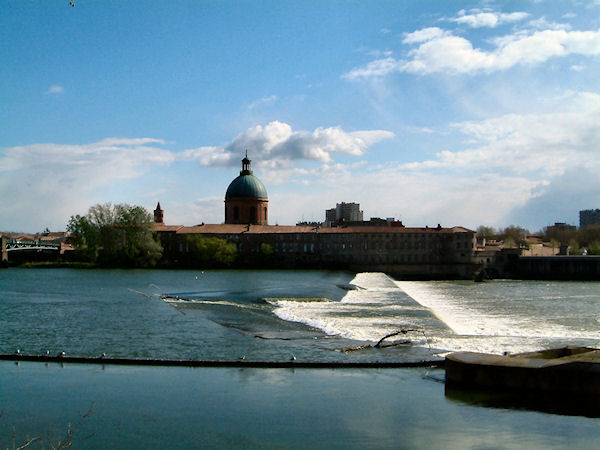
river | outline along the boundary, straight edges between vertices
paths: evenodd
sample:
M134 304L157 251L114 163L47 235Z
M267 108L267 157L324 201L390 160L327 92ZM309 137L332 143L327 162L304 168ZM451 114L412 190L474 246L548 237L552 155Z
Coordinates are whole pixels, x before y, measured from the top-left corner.
M516 352L569 344L599 346L600 337L600 282L495 281L480 283L461 281L406 282L393 280L383 274L316 271L215 271L28 269L11 268L0 271L0 353L55 354L63 351L70 355L145 358L300 361L414 361L439 358L453 350ZM262 448L267 447L419 447L442 448L450 441L464 447L562 447L568 445L591 448L600 432L597 420L479 404L444 395L443 371L422 369L367 370L205 369L112 367L0 362L0 444L10 446L13 427L21 444L27 434L46 433L48 444L66 430L66 423L79 424L75 440L79 447L94 448L112 447L185 448L197 446ZM386 334L403 329L398 345L386 348L370 347ZM93 413L82 421L82 415L92 404ZM342 351L362 346L360 350Z

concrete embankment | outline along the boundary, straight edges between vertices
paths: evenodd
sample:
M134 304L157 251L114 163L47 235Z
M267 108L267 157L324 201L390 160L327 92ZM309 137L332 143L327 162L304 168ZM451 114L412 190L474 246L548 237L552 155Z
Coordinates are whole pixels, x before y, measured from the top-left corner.
M443 359L439 359L405 362L354 362L324 361L320 362L291 360L285 361L257 361L241 359L237 360L190 360L156 359L94 357L60 356L11 354L0 354L0 360L20 362L21 361L52 363L66 363L117 365L162 366L187 367L237 367L260 368L378 368L427 367L441 367L445 364Z

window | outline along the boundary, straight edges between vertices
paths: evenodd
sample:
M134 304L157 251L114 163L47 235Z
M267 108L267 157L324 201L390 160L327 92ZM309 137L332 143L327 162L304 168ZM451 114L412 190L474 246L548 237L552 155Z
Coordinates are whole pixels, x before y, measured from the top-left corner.
M250 222L252 223L256 222L256 207L252 206L251 208L250 206Z
M239 210L238 206L234 206L233 214L234 216L234 220L239 220Z

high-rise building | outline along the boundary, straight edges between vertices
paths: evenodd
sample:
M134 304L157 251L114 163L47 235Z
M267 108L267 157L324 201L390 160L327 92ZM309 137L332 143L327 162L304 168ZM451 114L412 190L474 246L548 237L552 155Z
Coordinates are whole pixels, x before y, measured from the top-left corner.
M325 212L325 221L329 224L336 222L336 208L330 208L332 209L327 209Z
M600 209L595 209L593 210L581 210L579 213L579 226L584 227L592 225L600 225Z
M354 222L363 221L363 211L360 210L360 204L356 203L348 203L343 202L336 204L336 207L325 211L325 218L328 225L336 223L343 219L346 222Z

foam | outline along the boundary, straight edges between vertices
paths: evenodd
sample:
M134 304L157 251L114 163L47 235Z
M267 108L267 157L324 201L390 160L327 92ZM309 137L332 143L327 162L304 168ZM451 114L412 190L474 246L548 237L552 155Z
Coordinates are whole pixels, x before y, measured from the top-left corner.
M411 299L386 275L382 273L358 273L350 283L362 288L348 291L340 302L326 301L311 302L304 299L267 299L275 307L274 314L283 320L302 323L321 330L327 334L355 340L376 342L385 335L403 328L422 328L423 318L407 313L417 311L427 311Z
M495 309L484 303L477 304L476 300L460 297L453 291L448 292L448 286L429 282L395 282L401 289L422 305L427 307L454 331L455 336L441 335L433 337L432 346L458 351L473 351L499 353L506 351L511 352L520 352L577 343L584 345L594 345L600 337L600 331L577 329L560 324L552 323L549 317L544 317L542 311L534 316L520 315L515 309L510 307L510 299L506 298ZM551 299L562 298L557 295ZM546 298L541 295L538 299Z

